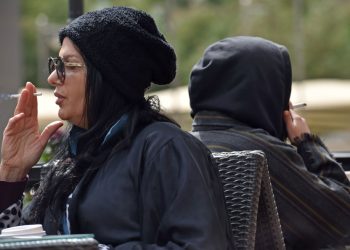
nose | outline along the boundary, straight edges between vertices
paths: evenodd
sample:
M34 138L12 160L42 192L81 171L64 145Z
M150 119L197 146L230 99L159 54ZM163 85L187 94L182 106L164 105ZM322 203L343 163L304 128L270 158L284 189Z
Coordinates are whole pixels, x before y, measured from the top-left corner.
M58 77L56 70L54 70L54 72L53 70L49 76L48 75L47 81L50 85L54 86L61 85L63 84Z

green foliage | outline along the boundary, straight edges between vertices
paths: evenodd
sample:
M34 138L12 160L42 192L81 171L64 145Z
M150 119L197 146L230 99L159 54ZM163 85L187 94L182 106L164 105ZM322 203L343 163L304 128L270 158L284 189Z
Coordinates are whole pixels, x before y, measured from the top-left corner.
M30 192L24 192L23 205L23 207L26 207L31 201L33 197L33 191L28 191Z
M88 11L114 5L123 5L145 10L153 16L161 31L174 47L178 57L178 71L174 86L187 84L192 66L198 61L206 47L217 40L230 36L241 35L249 35L260 36L286 45L290 52L293 66L297 66L295 41L302 38L305 63L305 78L350 78L350 72L347 67L350 56L350 1L336 0L304 0L303 12L301 14L301 20L304 34L296 33L295 29L294 0L288 1L264 0L116 0L84 0L85 11ZM24 81L29 80L36 82L38 78L38 72L46 71L46 65L38 70L36 21L40 13L46 14L49 23L64 26L67 20L68 6L68 0L58 0L52 1L33 0L21 2L24 56ZM40 78L42 86L47 86L44 81ZM51 53L57 53L56 49L51 49Z
M305 54L307 62L306 65L306 77L313 78L349 78L350 74L347 66L349 62L350 54L350 31L349 27L350 19L350 1L340 1L314 0L308 2L305 15Z
M41 163L46 163L52 159L55 154L56 154L63 139L64 133L62 130L57 130L51 137L48 142L43 152L39 161Z
M37 19L40 14L44 14L48 17L48 21L51 22L64 24L67 19L67 11L68 1L64 0L49 1L33 0L28 1L21 1L21 17L22 15L21 25L23 32L23 40L24 62L24 73L25 79L21 82L32 81L38 84L38 86L43 87L45 86L45 83L38 83L38 70L37 31L37 27L36 23ZM47 70L46 69L39 69L41 70Z
M228 13L234 12L234 4L229 4L231 5L213 6L209 8L206 6L192 6L189 8L179 10L175 12L174 19L177 20L174 33L169 37L173 44L177 53L179 66L178 71L177 81L183 85L188 83L189 75L193 65L197 62L207 46L216 41L234 33L234 28L237 22L237 17ZM227 25L223 25L224 22Z

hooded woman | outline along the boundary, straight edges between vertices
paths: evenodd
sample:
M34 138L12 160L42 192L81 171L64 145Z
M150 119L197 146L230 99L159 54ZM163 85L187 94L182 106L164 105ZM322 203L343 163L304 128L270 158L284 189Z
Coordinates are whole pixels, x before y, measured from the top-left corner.
M193 68L191 75L189 89L191 112L193 119L193 134L203 142L213 152L245 150L262 150L266 156L279 215L287 249L315 249L350 244L350 184L340 164L335 161L327 148L318 136L312 134L305 120L293 110L290 101L292 78L291 64L287 49L283 46L268 40L257 37L240 36L227 38L210 45L205 51L203 56ZM286 142L287 137L292 144Z

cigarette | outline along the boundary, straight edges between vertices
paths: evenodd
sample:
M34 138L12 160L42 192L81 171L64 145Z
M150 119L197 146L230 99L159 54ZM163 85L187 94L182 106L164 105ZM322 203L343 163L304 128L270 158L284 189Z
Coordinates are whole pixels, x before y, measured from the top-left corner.
M19 98L21 94L12 94L11 93L10 98ZM33 93L33 96L42 96L42 92L35 92L37 93Z
M292 109L296 109L304 107L308 106L307 105L306 103L298 103L300 104L296 104L292 106Z

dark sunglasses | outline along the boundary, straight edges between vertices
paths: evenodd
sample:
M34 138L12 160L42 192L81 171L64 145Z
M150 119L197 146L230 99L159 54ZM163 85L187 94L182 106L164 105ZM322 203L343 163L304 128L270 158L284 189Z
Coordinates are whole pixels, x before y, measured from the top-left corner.
M62 58L60 57L50 57L48 60L48 65L49 75L55 70L56 70L57 76L61 83L63 83L65 79L65 67L82 67L85 65L81 63L68 62L64 62Z

